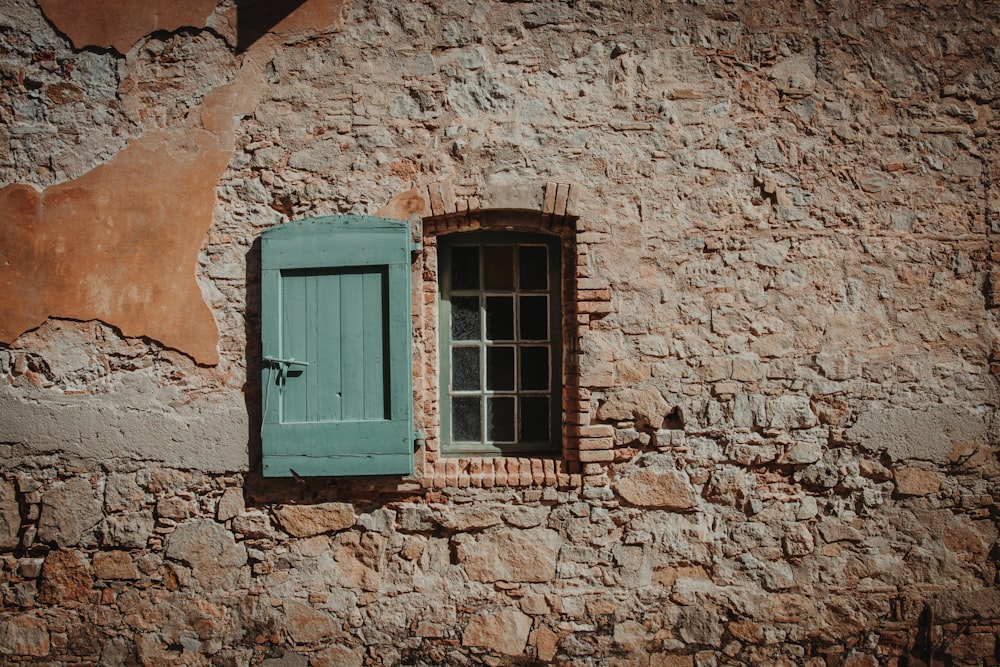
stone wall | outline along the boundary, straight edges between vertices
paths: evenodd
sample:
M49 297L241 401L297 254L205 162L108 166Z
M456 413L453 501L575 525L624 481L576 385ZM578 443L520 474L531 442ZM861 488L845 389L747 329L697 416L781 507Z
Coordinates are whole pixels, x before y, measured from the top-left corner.
M671 665L996 665L1000 659L997 289L994 238L1000 228L1000 5L969 0L895 0L886 3L723 0L646 2L308 1L280 10L250 1L118 2L100 8L63 0L6 0L0 8L0 222L0 596L0 664L287 666L464 664ZM297 218L338 213L381 214L409 220L425 242L414 266L414 406L424 433L413 477L265 480L259 476L259 233ZM562 456L555 459L454 459L437 451L436 234L482 225L497 209L540 220L563 236L567 269Z

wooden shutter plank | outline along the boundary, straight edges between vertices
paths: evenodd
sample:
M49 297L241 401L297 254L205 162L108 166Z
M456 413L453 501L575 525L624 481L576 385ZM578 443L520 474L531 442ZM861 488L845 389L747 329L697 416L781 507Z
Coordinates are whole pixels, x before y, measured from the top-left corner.
M315 339L315 372L311 366L307 371L314 374L317 398L315 415L317 421L336 420L342 419L342 399L343 385L341 352L338 343L342 326L341 315L341 301L342 275L338 273L325 274L315 304L317 327Z
M342 419L346 421L359 420L363 418L363 370L365 361L364 356L363 306L361 287L362 276L358 274L351 274L344 277L341 292L341 310L342 324L340 341L344 387Z
M304 274L294 274L281 276L282 294L282 334L279 347L275 356L279 358L293 358L307 362L307 284L309 276ZM308 421L306 381L299 382L297 377L290 379L287 375L284 384L279 386L278 399L281 405L280 420L283 424Z
M386 300L383 290L383 276L380 272L364 274L363 279L362 292L363 308L362 306L364 362L362 369L363 401L363 419L387 419L385 383L384 351L389 334L382 314Z

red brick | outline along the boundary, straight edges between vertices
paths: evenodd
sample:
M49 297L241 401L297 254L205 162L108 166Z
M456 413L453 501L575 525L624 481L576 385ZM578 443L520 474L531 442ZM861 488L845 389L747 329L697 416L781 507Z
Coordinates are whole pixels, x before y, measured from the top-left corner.
M614 429L612 426L604 424L596 424L598 425L580 426L575 428L574 433L584 438L608 438L614 436Z
M579 438L579 449L582 451L609 450L614 448L614 439L611 437L592 437L588 438Z

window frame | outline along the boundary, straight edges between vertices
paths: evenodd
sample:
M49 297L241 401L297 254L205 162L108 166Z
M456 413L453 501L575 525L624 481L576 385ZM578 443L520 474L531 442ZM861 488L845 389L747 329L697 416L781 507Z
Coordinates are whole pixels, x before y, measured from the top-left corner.
M561 236L539 232L495 230L457 232L438 236L438 316L440 451L442 458L515 456L558 457L563 453L562 429L563 351L563 262ZM456 346L451 333L451 298L454 292L478 294L480 335L475 344L480 350L479 389L457 395L480 397L480 441L477 445L470 441L452 442L452 400L455 396L451 381L451 357L453 348L474 347L470 344ZM488 397L496 394L486 387L486 351L491 347L514 347L514 390L497 392L502 396L514 397L516 405L522 397L546 395L549 401L548 420L549 442L520 441L520 417L516 407L514 415L515 441L495 443L488 439L486 408ZM479 286L475 289L452 289L451 284L451 248L476 245L481 260L485 246L512 246L516 249L522 246L542 246L546 248L548 265L546 290L521 290L518 282L516 262L512 269L515 275L515 287L510 290L493 290L486 287L484 280L485 262L478 262ZM515 304L522 294L529 296L545 295L549 301L547 312L548 338L543 342L521 339L517 331L513 340L490 341L486 337L485 300L487 296L502 294L513 296ZM520 388L518 378L521 347L547 347L549 354L548 392Z

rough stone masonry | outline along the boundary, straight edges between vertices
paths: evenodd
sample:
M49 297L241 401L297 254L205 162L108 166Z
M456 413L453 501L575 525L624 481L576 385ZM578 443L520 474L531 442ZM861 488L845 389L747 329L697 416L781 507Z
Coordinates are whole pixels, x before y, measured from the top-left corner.
M3 0L0 4L0 341L0 664L319 667L377 665L638 665L642 667L996 665L1000 662L1000 462L998 454L1000 255L1000 4L970 0L684 0L529 2L474 0L139 1ZM412 477L269 480L260 477L260 232L292 220L340 212L407 219L423 243L413 265L414 407L421 441ZM436 236L486 226L499 213L542 222L563 240L563 453L555 458L450 458L440 448Z

